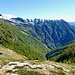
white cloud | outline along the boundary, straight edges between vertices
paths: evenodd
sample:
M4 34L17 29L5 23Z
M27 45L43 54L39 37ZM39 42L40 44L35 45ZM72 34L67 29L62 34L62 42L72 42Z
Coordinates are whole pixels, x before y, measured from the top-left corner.
M8 19L12 18L16 18L16 17L10 14L2 14L2 16L0 16L0 18Z

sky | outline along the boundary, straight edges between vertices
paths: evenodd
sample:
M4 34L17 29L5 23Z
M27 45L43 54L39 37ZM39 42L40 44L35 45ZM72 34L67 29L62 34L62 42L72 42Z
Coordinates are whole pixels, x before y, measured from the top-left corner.
M75 23L75 0L0 0L0 13L3 14L11 14L16 16L17 17L25 18L26 19L27 18L32 19L36 18L45 19L63 19L69 22L74 21Z

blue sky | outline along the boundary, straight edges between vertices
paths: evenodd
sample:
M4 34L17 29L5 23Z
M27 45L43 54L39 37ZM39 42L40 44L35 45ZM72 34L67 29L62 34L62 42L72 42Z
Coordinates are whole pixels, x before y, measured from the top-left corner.
M63 19L67 21L75 21L75 0L0 0L0 13L3 14L11 14L16 16L19 17L32 19L36 18L49 19Z

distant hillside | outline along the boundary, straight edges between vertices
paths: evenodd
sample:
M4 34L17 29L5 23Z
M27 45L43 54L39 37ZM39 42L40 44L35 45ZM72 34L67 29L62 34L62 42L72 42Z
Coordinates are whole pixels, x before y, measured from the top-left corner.
M75 27L75 22L69 22L69 24Z
M62 62L71 64L75 64L75 41L70 43L69 43L55 50L50 52L47 54L46 53L46 58L50 60L52 60L58 62Z
M26 56L27 57L29 58L27 59L34 59L38 60L36 59L43 60L45 59L45 56L44 55L50 50L46 48L45 45L44 45L36 39L30 36L26 33L25 33L19 29L15 26L11 25L8 23L0 19L0 44L1 44L6 47L17 52L18 53Z

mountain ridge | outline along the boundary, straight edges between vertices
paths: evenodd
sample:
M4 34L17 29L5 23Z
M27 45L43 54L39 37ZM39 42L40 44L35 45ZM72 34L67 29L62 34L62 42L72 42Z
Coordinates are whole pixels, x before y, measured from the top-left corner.
M8 23L12 24L16 26L24 32L33 37L38 39L39 40L49 48L52 49L58 48L57 47L69 42L75 40L75 28L73 27L67 22L62 19L58 20L51 20L43 19L45 20L41 19L36 19L36 18L32 20L33 19L25 19L18 17L16 18L12 18L9 20L4 19L6 20L4 21L10 22Z
M75 27L75 22L69 22L69 24Z

